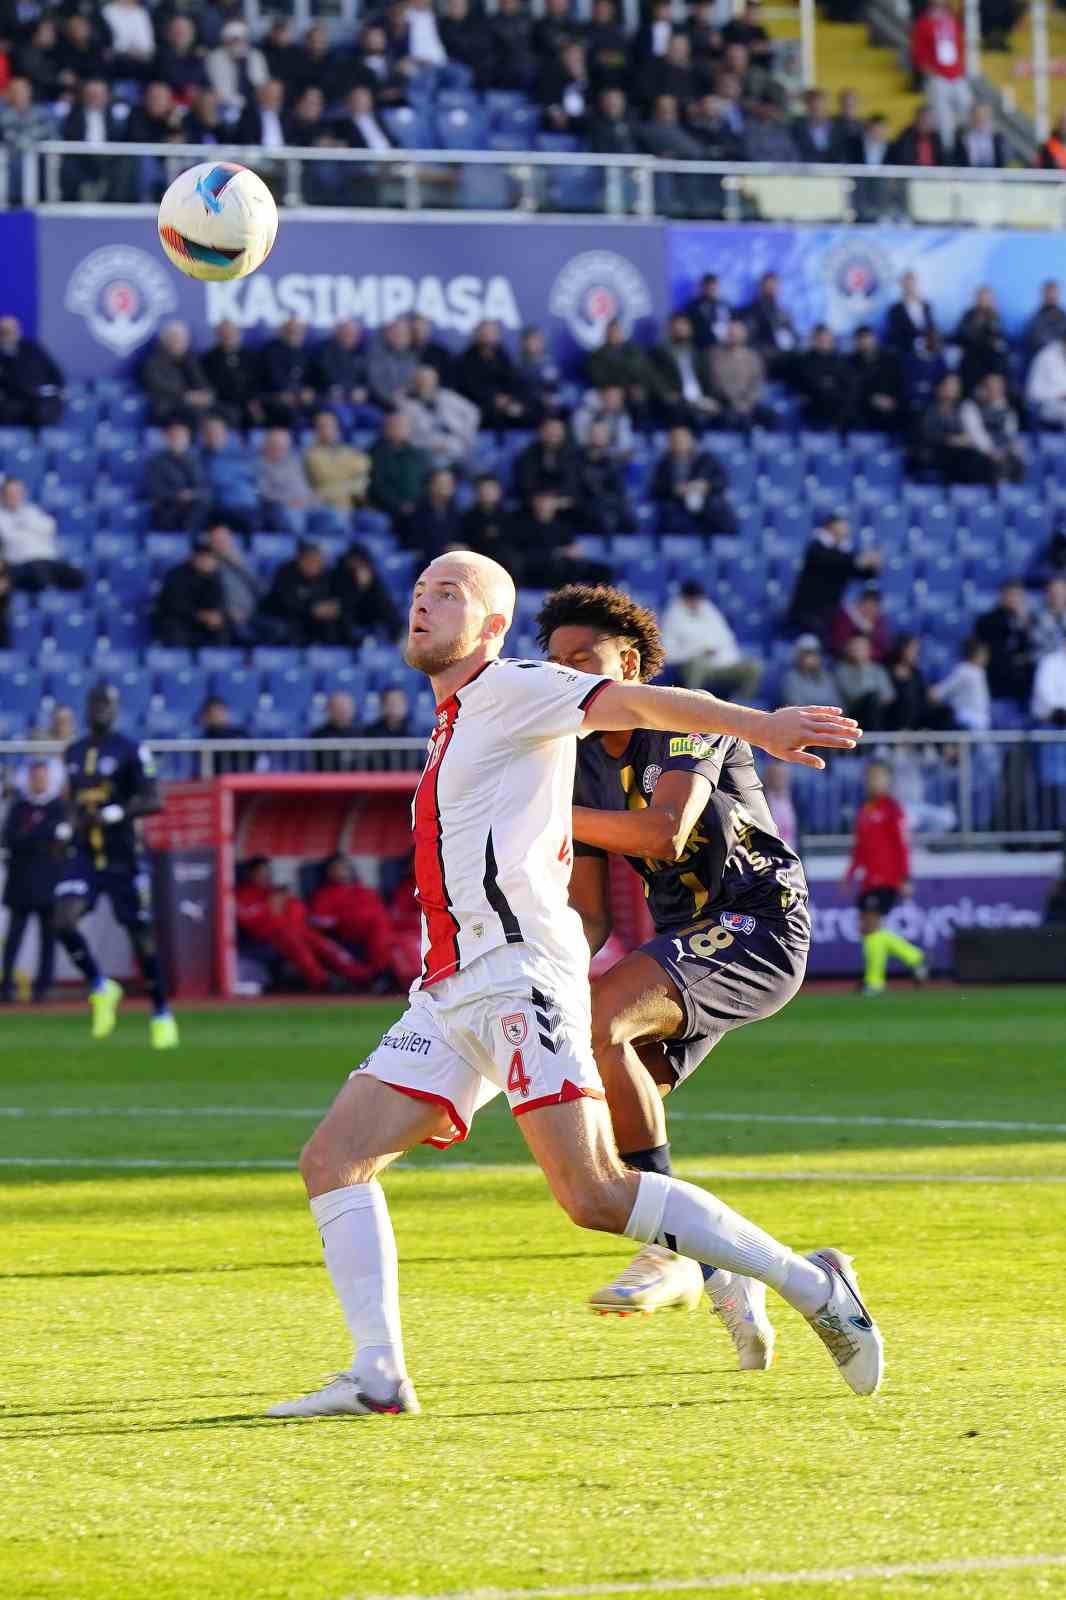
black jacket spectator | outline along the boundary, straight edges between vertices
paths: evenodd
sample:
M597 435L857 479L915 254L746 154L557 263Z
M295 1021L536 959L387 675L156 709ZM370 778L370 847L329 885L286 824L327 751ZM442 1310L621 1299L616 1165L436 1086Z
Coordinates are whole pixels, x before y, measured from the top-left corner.
M450 547L461 544L462 513L456 499L455 475L448 469L438 469L431 472L427 480L425 490L409 517L404 520L399 531L404 544L409 548L417 550L423 563L430 561Z
M1009 368L1010 348L992 292L988 287L980 287L977 292L975 303L963 316L954 336L963 353L958 373L965 393L971 392L984 377L991 373L1007 376Z
M480 91L490 88L495 78L496 54L494 36L481 15L472 16L469 0L445 0L444 12L438 24L440 38L449 59L466 65L473 74L475 87ZM546 16L536 25L540 27L549 20Z
M1055 280L1047 280L1042 286L1040 306L1027 323L1024 332L1024 349L1029 356L1034 355L1046 345L1056 340L1066 340L1066 310L1062 308L1059 285Z
M832 516L818 529L806 549L803 564L797 577L788 613L788 624L797 633L812 632L822 638L848 584L854 578L874 573L880 568L880 558L873 552L857 553L848 546L849 525L845 517Z
M931 306L921 295L915 274L907 271L901 281L902 297L890 307L886 319L884 334L884 345L902 355L911 351L923 337L937 333L935 320Z
M460 526L461 539L467 547L498 561L514 575L509 549L510 517L505 508L502 487L498 479L490 474L484 474L475 481L475 502L463 515Z
M991 697L1010 699L1027 708L1030 701L1036 658L1031 616L1026 592L1021 582L1007 582L1001 588L997 606L977 619L974 633L989 649L987 673Z
M709 451L696 448L688 427L676 426L670 430L666 452L658 462L651 481L650 492L660 509L660 525L664 531L699 534L732 533L736 531L736 518L725 496L727 481L725 470L717 457Z
M34 1001L45 999L53 981L55 943L51 916L59 846L56 835L66 822L66 805L56 794L51 761L31 761L25 792L12 800L0 836L0 846L9 853L3 903L10 910L0 978L0 1001L12 1001L15 966L30 916L38 916L40 936L37 972L33 986Z
M344 630L341 618L341 604L336 596L319 547L309 543L301 543L295 557L278 568L264 603L264 611L284 626L288 643L297 646L316 644L339 644L344 642Z
M260 364L261 385L268 413L280 425L287 426L305 414L315 403L313 376L313 352L307 341L307 325L296 318L291 318L283 326L278 337L268 342L262 350Z
M204 526L209 509L210 493L205 470L198 456L191 452L189 428L182 422L171 422L166 431L166 448L150 457L145 470L145 489L152 506L153 527L163 531L197 531Z
M226 645L230 638L225 612L225 598L215 556L208 542L204 539L197 541L190 559L171 569L165 576L157 599L154 618L154 633L162 644L188 648L210 645Z
M188 329L182 323L172 322L164 325L154 346L141 364L140 380L150 400L152 419L156 424L165 425L176 419L193 423L209 409L213 398L207 375L199 359L190 348Z
M7 425L38 427L57 423L61 419L63 375L59 367L42 345L23 336L20 322L13 316L0 316L0 423Z
M590 428L588 441L579 461L577 521L581 527L602 534L630 532L636 528L636 518L626 492L624 467L613 457L609 442L610 432L608 424L597 422Z
M398 610L376 568L369 552L361 544L353 544L330 574L330 592L340 603L340 620L348 641L355 645L368 634L378 634L391 639L399 637L402 625Z
M900 363L894 352L881 348L872 328L862 327L856 330L854 351L851 358L856 394L856 422L861 429L897 432L903 423L903 383Z
M512 481L515 492L521 501L528 506L538 490L547 489L553 492L558 510L568 514L573 508L579 495L579 458L575 447L568 441L565 424L559 419L548 417L541 423L537 438L515 460Z
M628 109L624 92L619 88L613 87L602 92L598 97L594 113L589 119L584 141L590 150L610 154L633 154L641 151L640 126Z
M479 407L482 428L521 428L529 425L529 410L521 379L509 354L500 341L499 329L495 323L482 322L475 331L473 341L457 360L454 370L454 383L457 390Z
M171 17L165 28L165 42L160 45L151 69L154 79L167 85L175 95L184 101L188 100L194 90L207 88L208 79L202 53L197 46L195 25L189 17L179 14ZM183 128L183 135L187 128L187 123Z
M699 293L684 306L684 313L692 328L694 341L698 348L705 349L724 340L726 330L735 313L719 294L719 278L713 274L706 274L701 281Z
M536 69L533 48L531 18L519 0L499 0L495 15L488 19L486 31L491 41L495 58L494 87L508 89L529 89Z
M832 331L823 324L814 329L810 347L796 358L794 382L806 400L804 420L809 427L844 431L856 425L857 393L858 387L854 368L848 358L837 349Z
M226 742L251 739L250 731L234 721L231 711L225 700L217 696L211 696L204 703L200 711L198 737L209 742ZM255 757L252 751L212 753L212 769L215 774L240 773L254 770Z
M779 296L779 279L775 273L766 273L760 280L756 295L741 314L749 329L750 341L772 369L787 370L794 352L798 349L800 341L793 319L781 304Z
M214 407L231 425L242 428L263 425L266 415L261 397L262 387L258 356L255 351L243 347L241 330L236 324L226 321L219 324L216 330L216 342L203 358L203 375L214 394Z
M948 153L945 149L930 112L923 107L918 113L913 123L903 130L892 144L889 153L889 164L922 168L940 167L948 164Z
M336 404L365 404L368 396L367 358L362 325L349 319L337 324L330 336L315 351L311 366L310 383L320 397Z
M827 97L819 90L808 90L804 95L805 113L792 122L792 135L800 160L811 163L831 163L839 159L836 126L829 113Z
M358 721L356 703L350 694L336 690L328 696L325 720L311 731L311 738L322 741L360 738L364 736L363 728ZM365 758L353 751L333 750L314 754L313 765L316 771L348 771L365 764Z

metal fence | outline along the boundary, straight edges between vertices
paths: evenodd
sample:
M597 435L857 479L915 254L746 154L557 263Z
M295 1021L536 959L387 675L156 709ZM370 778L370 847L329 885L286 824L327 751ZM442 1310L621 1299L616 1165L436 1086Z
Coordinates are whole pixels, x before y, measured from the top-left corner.
M981 170L871 167L670 162L652 156L532 151L512 152L447 149L379 151L290 147L265 152L257 147L141 144L101 145L50 140L17 153L0 147L0 202L32 207L44 204L152 204L177 173L206 157L235 160L257 168L283 207L297 208L504 215L602 215L646 221L656 216L736 222L907 222L920 225L1030 228L1045 231L1066 227L1066 187L1060 172L1004 170L991 175Z
M887 759L893 767L895 792L906 808L915 837L928 846L944 849L1013 845L1057 845L1066 831L1066 730L1041 731L938 735L907 733L868 736L860 754L831 757L827 771L821 773L797 766L789 768L791 793L805 849L839 848L848 842L863 792L866 765L875 757ZM418 772L425 760L425 739L393 740L149 740L163 780L201 780L232 773ZM27 755L61 753L61 745L23 741L0 742L0 772L10 782Z

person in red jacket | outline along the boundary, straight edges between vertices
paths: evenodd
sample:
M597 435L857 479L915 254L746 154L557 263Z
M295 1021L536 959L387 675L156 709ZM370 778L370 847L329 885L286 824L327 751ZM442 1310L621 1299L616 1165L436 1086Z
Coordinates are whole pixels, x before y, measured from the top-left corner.
M421 939L421 912L417 901L413 870L397 885L387 905L393 932L393 969L398 980L407 988L419 975L422 968Z
M337 853L326 862L322 880L309 901L309 916L314 927L349 947L354 946L363 957L372 983L393 969L392 928L388 913L379 894L359 883L352 864L344 854Z
M914 21L911 36L911 54L914 70L922 77L924 90L945 150L952 150L959 126L965 122L972 105L972 93L965 74L964 39L961 22L955 11L942 0L934 0Z
M269 857L256 857L243 864L236 894L236 916L239 930L257 943L267 946L294 967L311 989L319 991L328 988L331 973L342 978L355 988L364 988L373 974L367 964L356 960L339 944L310 923L306 906L284 888L273 883Z
M852 853L844 879L846 886L857 879L860 886L858 905L865 966L862 993L868 997L884 994L888 957L895 956L908 968L915 982L923 983L929 974L923 950L882 925L885 918L911 889L910 858L905 814L898 800L891 794L892 771L883 761L872 761L866 771L866 800L857 813Z

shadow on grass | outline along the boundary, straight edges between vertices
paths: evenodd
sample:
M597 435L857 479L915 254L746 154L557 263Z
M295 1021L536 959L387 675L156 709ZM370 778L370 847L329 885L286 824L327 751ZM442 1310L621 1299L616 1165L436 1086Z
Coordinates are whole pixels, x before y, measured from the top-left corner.
M108 1278L149 1278L210 1275L229 1275L262 1271L285 1271L322 1270L322 1260L292 1260L212 1265L130 1268L87 1268L0 1273L0 1281L39 1281ZM403 1268L422 1266L447 1266L450 1271L454 1266L515 1262L552 1262L568 1260L612 1260L613 1252L601 1250L542 1252L516 1250L512 1252L459 1256L403 1257Z

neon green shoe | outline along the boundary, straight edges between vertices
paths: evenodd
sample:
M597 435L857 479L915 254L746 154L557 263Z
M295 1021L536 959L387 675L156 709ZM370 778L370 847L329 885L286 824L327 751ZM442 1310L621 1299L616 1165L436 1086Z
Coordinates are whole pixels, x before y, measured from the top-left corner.
M176 1020L172 1013L166 1012L150 1017L150 1037L151 1047L156 1050L161 1050L177 1048L179 1044L179 1034Z
M92 1013L91 1035L93 1039L101 1040L108 1037L115 1030L119 1005L124 997L124 988L113 979L106 979L100 987L90 993L88 998Z

